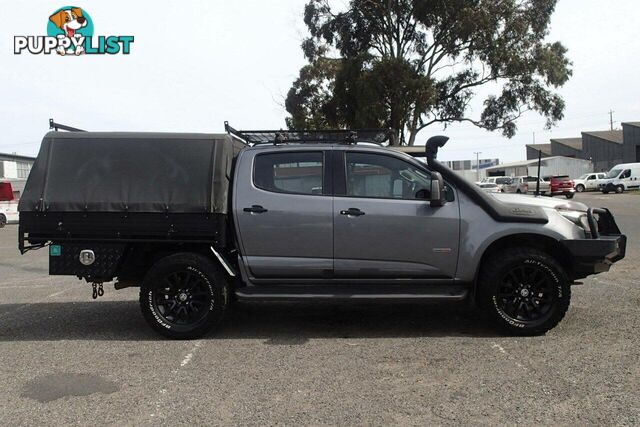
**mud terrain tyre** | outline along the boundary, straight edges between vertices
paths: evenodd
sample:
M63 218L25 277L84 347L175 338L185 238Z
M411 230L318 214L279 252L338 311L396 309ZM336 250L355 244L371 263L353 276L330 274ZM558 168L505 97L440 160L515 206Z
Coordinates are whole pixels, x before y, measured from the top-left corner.
M206 257L198 254L185 252L167 256L156 262L147 273L141 287L139 301L144 318L155 331L171 339L192 339L200 337L219 324L228 305L229 286L226 277L219 267Z
M570 303L571 291L567 274L559 263L552 256L533 248L519 248L493 255L486 263L481 272L479 280L479 305L488 312L503 329L512 334L528 336L544 334L558 324L565 315Z

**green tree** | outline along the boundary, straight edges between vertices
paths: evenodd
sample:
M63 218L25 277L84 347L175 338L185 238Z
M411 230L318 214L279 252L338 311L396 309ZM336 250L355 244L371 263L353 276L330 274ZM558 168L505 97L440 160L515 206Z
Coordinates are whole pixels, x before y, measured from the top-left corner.
M389 127L398 130L391 143L413 145L419 131L435 123L467 122L491 131L499 130L508 138L517 131L516 120L527 111L534 111L546 118L546 126L551 127L563 117L564 101L554 90L562 86L572 74L566 48L561 43L546 41L550 19L558 0L350 0L346 10L339 12L333 10L328 0L311 0L305 6L304 21L311 35L301 45L309 64L303 67L287 95L285 106L290 115L287 119L287 127L316 129ZM469 105L479 87L493 83L496 92L485 99L479 117L469 117Z

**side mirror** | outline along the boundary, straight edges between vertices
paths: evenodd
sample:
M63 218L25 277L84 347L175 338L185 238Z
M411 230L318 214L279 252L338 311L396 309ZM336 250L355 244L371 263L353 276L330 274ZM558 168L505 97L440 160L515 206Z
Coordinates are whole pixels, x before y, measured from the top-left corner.
M445 196L444 181L442 175L438 172L431 172L431 196L430 207L440 207L444 205L445 201Z

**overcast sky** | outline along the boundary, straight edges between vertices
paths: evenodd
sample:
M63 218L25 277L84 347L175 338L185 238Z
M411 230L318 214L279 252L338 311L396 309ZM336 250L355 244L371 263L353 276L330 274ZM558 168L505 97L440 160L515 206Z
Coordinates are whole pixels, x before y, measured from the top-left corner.
M282 128L286 114L282 100L304 62L300 47L305 32L302 17L305 0L121 1L86 0L76 4L88 11L94 22L95 35L135 35L130 55L67 57L48 55L13 54L13 35L45 35L49 15L58 7L66 5L34 0L20 2L0 0L5 12L0 35L0 151L31 155L36 154L43 134L48 130L48 119L91 130L115 130L197 132L222 132L225 119L237 128ZM560 0L552 21L550 40L559 40L568 47L575 75L561 90L567 105L564 120L550 132L543 131L544 119L530 114L519 121L519 134L511 140L467 125L427 128L418 137L421 144L432 134L448 134L452 139L440 156L445 160L475 158L473 151L482 151L481 158L499 158L503 162L525 158L525 144L532 142L535 131L537 143L547 142L551 138L579 136L581 130L606 130L609 126L608 110L613 109L617 127L621 121L640 121L640 2L636 0Z

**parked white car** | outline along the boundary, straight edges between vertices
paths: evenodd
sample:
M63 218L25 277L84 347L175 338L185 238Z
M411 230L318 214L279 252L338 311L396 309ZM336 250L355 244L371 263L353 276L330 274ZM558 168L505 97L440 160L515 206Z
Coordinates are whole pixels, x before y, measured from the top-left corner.
M18 223L19 219L19 215L17 207L18 205L17 201L0 201L0 212L5 219L5 223Z
M511 183L503 185L503 192L508 193L527 194L529 190L528 181L526 180L527 176L520 176L511 178Z
M604 194L608 194L610 192L621 193L626 190L635 189L640 189L640 163L628 163L626 164L620 164L613 167L606 176L599 184L599 188Z
M574 180L574 187L576 192L593 191L598 191L599 187L600 180L604 179L607 174L603 172L601 173L592 173L584 174L578 178Z
M491 193L501 193L502 191L500 187L497 184L493 183L489 183L479 182L475 184L478 185L484 192Z
M497 177L487 177L483 179L480 183L483 184L496 184L499 188L500 191L503 192L503 186L508 185L511 183L512 178L510 177L499 176Z

